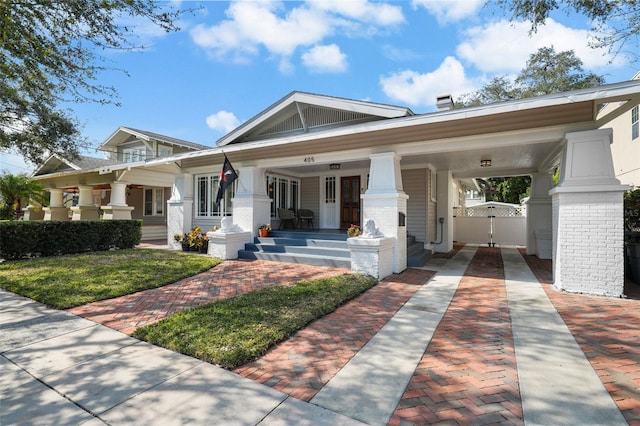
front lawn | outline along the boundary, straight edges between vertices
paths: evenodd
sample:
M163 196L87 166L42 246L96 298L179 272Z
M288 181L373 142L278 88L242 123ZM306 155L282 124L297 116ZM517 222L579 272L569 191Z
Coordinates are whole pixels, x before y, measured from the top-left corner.
M209 257L162 250L144 249L129 249L45 258L0 262L0 288L25 296L57 309L65 309L100 300L108 299L152 288L160 287L207 270L219 264L221 260Z
M346 274L340 276L310 281L305 281L295 284L266 288L227 299L220 300L195 308L177 313L157 323L139 328L134 332L133 336L157 345L230 369L240 366L265 353L271 347L284 340L309 323L333 311L339 306L377 284L377 279L357 274Z

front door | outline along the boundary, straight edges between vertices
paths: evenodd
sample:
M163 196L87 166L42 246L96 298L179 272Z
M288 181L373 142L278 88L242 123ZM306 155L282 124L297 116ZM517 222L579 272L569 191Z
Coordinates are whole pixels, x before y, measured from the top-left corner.
M341 177L341 202L340 229L348 229L352 224L356 225L360 225L360 176Z

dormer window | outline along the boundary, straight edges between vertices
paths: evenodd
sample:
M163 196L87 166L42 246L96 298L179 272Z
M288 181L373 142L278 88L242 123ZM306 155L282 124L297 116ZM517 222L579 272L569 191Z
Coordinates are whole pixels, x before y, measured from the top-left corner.
M126 163L145 161L146 157L146 152L145 148L123 148L123 162Z
M169 146L158 145L158 157L161 158L165 158L171 156L173 153L173 148Z

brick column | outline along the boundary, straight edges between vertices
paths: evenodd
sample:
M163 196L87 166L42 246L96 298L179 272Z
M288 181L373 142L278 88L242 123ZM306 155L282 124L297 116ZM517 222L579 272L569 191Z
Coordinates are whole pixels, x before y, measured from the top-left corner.
M629 188L621 184L615 177L610 145L612 141L612 129L607 129L568 133L565 137L559 184L548 193L552 196L553 244L553 266L554 284L558 289L570 292L593 294L616 297L622 296L624 289L624 277L623 192Z
M400 165L400 156L392 152L387 153L373 154L370 157L370 164L369 185L367 191L361 196L363 203L363 224L370 219L374 221L379 230L385 237L393 239L393 272L398 273L407 268L407 241L406 220L404 225L399 222L399 216L407 214L407 201L409 197L403 190Z
M189 232L192 226L193 206L193 175L188 173L176 175L172 189L171 197L167 201L167 243L171 249L180 250L182 245L172 237L176 234L183 234Z
M243 231L250 231L253 237L257 236L258 232L258 228L261 224L270 223L271 218L270 209L271 200L266 193L266 182L264 169L253 166L238 167L238 185L236 195L232 200L233 206L233 224L237 226Z

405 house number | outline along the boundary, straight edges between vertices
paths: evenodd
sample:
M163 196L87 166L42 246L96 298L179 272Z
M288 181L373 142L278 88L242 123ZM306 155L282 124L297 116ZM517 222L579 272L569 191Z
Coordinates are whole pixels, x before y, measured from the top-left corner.
M309 157L304 157L303 161L306 163L313 163L315 162L315 158L312 156L307 156Z

